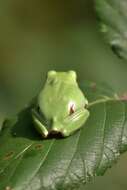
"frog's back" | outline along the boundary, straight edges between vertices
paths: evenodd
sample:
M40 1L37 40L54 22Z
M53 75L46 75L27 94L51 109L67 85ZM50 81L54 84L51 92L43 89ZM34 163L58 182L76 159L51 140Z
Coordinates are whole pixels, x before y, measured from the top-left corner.
M39 103L39 104L43 110L41 111L47 116L52 117L59 114L59 113L61 109L64 115L65 115L68 110L68 105L69 107L70 102L74 102L77 107L79 106L80 107L83 103L85 106L85 99L83 94L79 88L76 79L76 74L74 71L66 72L60 72L56 73L52 71L52 72L51 74L50 72L43 90L41 92L38 99Z
M76 73L74 71L64 72L60 72L50 71L48 74L47 80L45 85L44 88L40 94L39 98L41 102L45 103L46 102L54 104L59 102L60 101L65 102L65 100L73 99L78 98L77 95L81 98L82 93L78 86L76 79Z

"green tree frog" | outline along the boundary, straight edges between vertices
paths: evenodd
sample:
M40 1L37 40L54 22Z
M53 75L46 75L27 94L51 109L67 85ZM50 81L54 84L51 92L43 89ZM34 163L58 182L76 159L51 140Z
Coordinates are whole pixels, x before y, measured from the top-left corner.
M42 89L37 97L37 101L35 106L36 107L32 109L32 116L34 124L39 133L41 134L43 138L47 138L49 134L55 134L59 133L64 137L66 137L70 135L77 130L81 128L81 127L86 121L89 115L89 111L86 108L87 104L88 106L88 101L79 87L76 78L77 78L76 73L75 71L62 72L50 71L49 71L47 75L47 79L43 89Z

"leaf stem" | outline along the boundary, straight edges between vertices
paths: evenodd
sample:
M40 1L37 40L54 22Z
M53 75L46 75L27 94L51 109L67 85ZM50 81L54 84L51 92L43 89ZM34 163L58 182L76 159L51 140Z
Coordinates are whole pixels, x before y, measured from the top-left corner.
M94 105L97 104L106 102L110 101L114 101L117 100L117 101L121 99L112 98L106 97L108 98L104 98L96 100L88 104L88 108L89 108Z

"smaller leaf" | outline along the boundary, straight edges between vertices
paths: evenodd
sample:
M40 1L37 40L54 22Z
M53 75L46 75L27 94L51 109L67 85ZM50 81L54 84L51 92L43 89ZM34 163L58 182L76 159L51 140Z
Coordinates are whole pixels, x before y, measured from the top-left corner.
M97 14L98 16L101 28L101 30L105 35L105 36L109 43L114 53L115 53L121 58L127 59L127 1L125 0L95 0Z

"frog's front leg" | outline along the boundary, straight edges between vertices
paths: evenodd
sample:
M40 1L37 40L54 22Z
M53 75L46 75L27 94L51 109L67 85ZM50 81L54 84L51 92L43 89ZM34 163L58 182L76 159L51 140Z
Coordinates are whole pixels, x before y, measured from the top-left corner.
M69 116L64 120L64 128L62 132L62 134L64 137L68 136L78 129L80 129L82 126L86 121L89 116L89 111L87 109L81 108L76 111L76 112Z
M43 138L47 138L48 134L48 131L45 125L43 124L44 122L38 113L35 109L32 109L32 116L34 123L34 125L38 132L41 134Z

